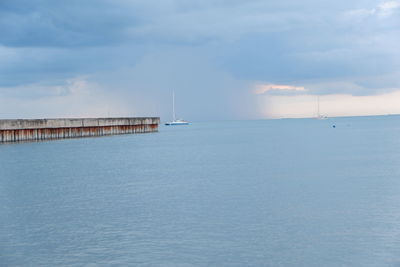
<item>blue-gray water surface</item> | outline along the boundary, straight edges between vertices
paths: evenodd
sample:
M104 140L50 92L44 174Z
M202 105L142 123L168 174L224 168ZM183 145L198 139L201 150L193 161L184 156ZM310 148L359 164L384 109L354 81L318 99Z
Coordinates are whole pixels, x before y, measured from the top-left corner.
M0 145L0 266L400 266L400 116L383 116L355 118L242 121L195 123L189 126L169 127L161 126L159 133Z

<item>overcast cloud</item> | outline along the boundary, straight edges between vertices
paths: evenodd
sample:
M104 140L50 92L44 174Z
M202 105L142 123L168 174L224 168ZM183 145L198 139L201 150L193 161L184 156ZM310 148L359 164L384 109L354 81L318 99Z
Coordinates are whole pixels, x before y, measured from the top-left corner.
M346 104L341 111L329 115L349 115L384 114L390 111L374 107L374 96L379 97L379 106L384 102L384 96L400 96L395 92L400 91L400 1L344 0L332 1L302 0L263 1L259 0L162 0L88 0L84 1L20 0L0 0L0 116L7 118L26 117L101 116L137 116L156 115L169 119L171 91L176 91L178 114L190 120L217 119L258 118L293 116L313 116L312 111L287 109L287 103L293 106L297 99L303 103L306 96L323 95L332 99L325 105L338 105L356 97L360 108L364 96L369 97L365 107L355 111ZM255 90L261 87L265 89L262 94ZM390 112L399 112L396 108L392 106ZM310 97L308 107L315 99ZM288 90L291 88L304 88L301 90Z

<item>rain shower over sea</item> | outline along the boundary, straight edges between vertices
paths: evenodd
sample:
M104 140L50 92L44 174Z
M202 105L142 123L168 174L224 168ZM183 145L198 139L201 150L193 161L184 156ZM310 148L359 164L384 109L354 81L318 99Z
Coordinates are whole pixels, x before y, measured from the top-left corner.
M304 119L210 122L198 122L186 127L170 127L161 125L158 133L0 145L0 266L400 266L400 116L375 117L330 118L326 120Z

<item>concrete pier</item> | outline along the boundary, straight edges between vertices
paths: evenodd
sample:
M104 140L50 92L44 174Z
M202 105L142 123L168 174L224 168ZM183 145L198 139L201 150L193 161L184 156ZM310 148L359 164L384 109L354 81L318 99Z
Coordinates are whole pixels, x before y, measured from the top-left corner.
M35 141L55 139L75 138L123 134L145 133L158 131L158 126L160 122L160 118L156 117L139 117L135 118L83 118L61 119L38 119L28 120L24 119L16 120L0 120L0 143L26 141Z

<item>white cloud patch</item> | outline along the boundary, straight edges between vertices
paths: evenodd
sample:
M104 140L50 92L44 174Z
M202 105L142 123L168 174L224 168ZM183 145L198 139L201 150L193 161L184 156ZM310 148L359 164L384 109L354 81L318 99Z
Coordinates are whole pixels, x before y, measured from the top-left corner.
M259 94L264 94L267 92L272 91L291 92L303 92L308 91L304 88L306 87L298 86L287 85L273 84L257 84L256 86L255 84L255 89L253 90L254 94L261 95Z
M392 14L395 10L400 8L400 1L386 1L388 2L384 2L378 6L378 13L382 16L388 16Z
M368 8L357 9L351 10L345 12L345 16L350 17L365 17L370 16L387 17L391 16L394 12L400 8L400 1L398 0L394 0L396 1L386 1L373 8L368 9Z

